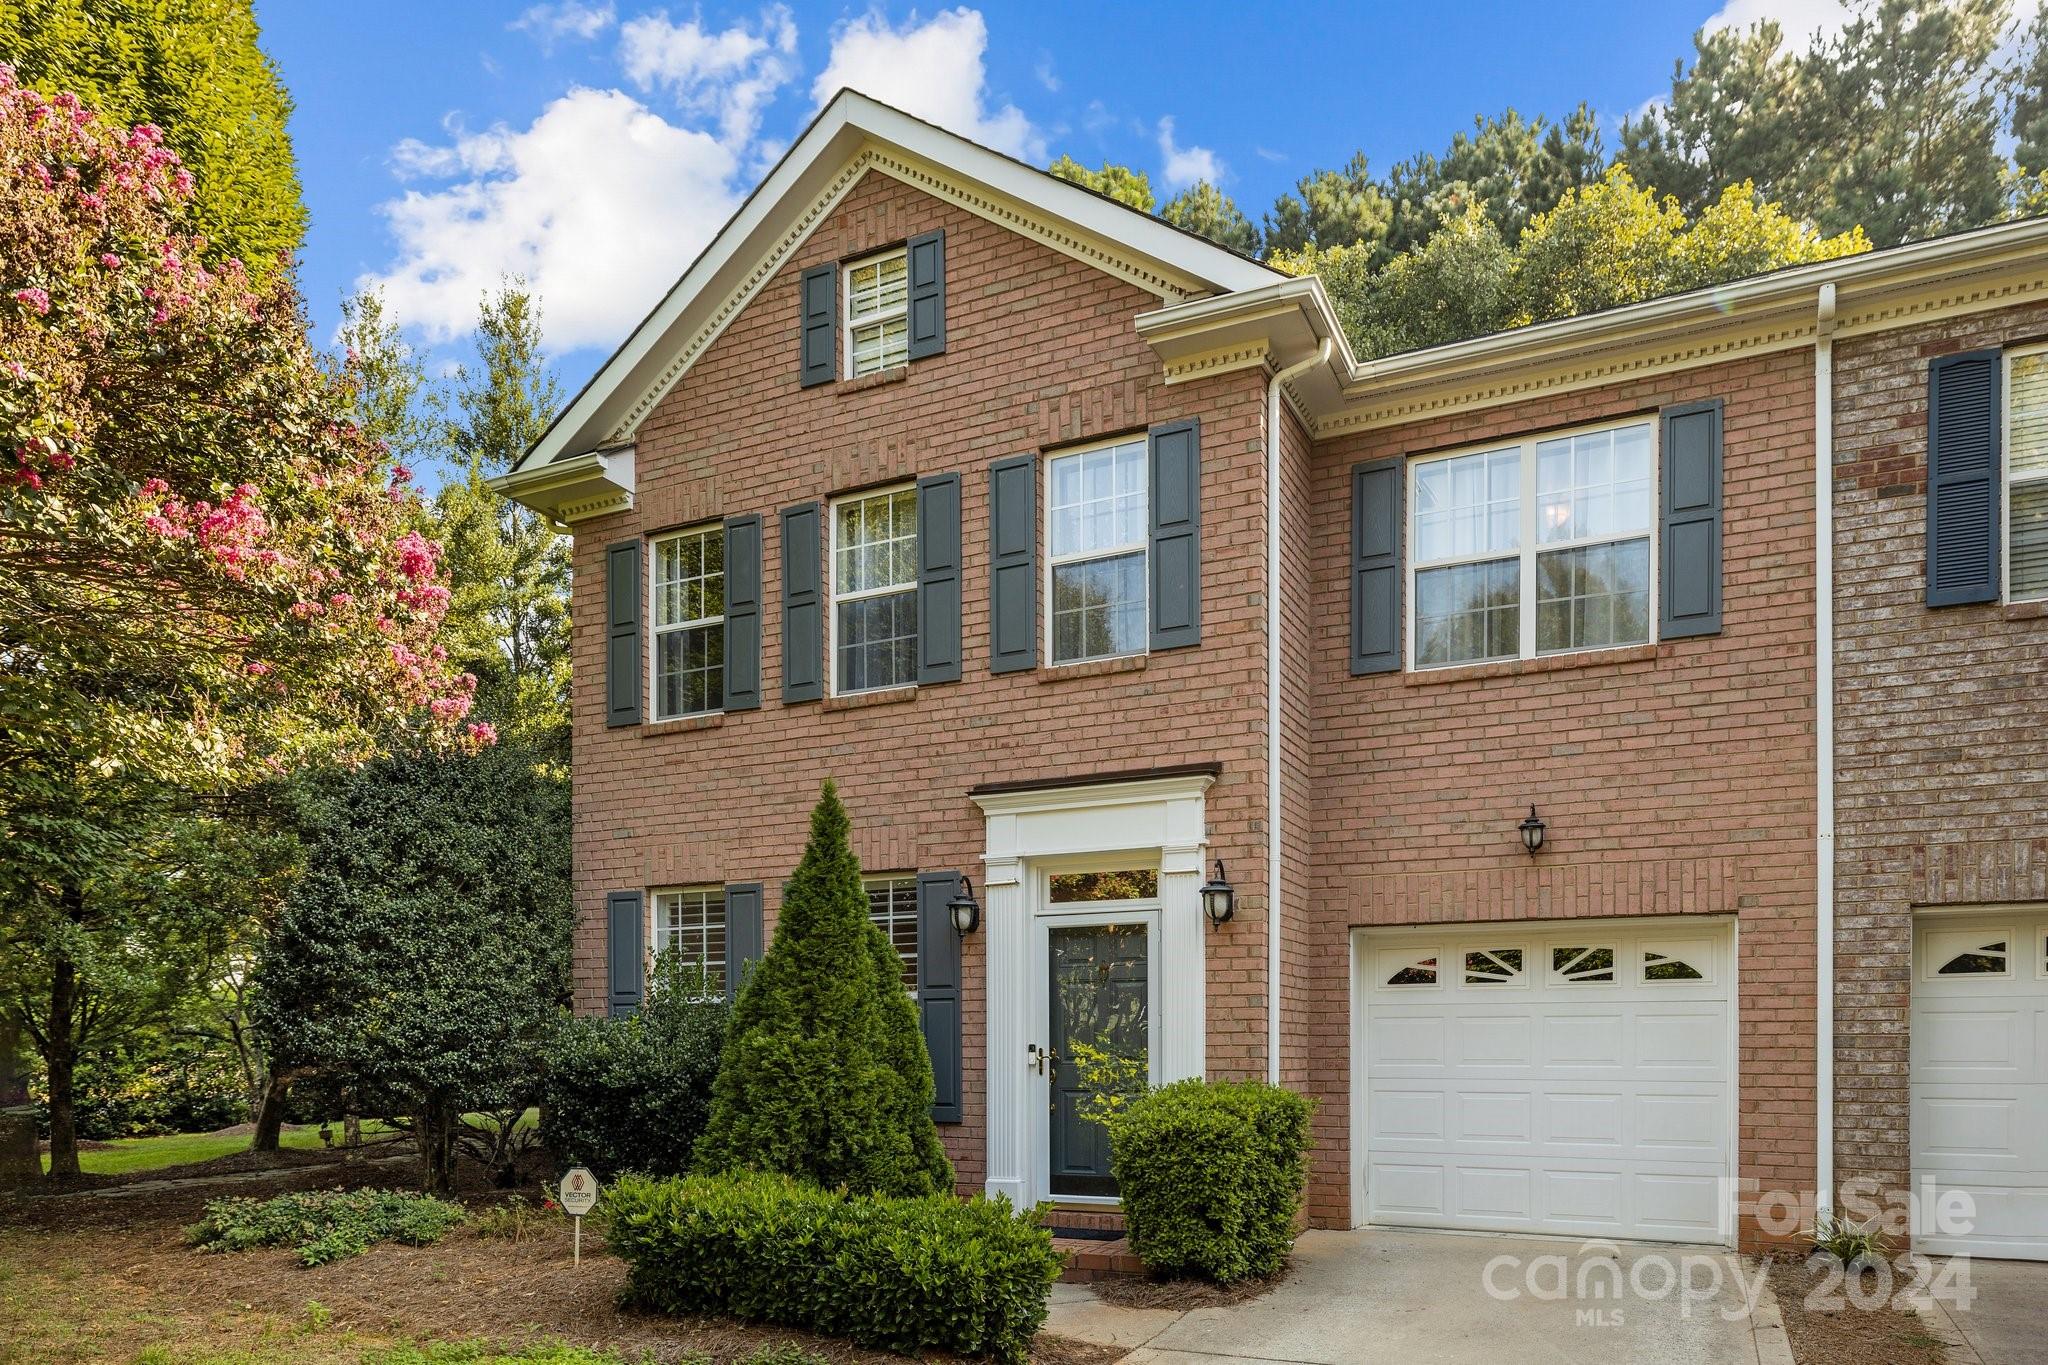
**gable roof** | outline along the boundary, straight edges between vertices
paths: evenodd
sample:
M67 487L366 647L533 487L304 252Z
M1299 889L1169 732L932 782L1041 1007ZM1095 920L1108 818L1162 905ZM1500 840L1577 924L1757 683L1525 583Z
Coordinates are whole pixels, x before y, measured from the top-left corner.
M890 174L1149 290L1165 304L1266 285L1285 277L1275 270L1143 212L1068 182L851 90L839 91L666 294L524 455L508 478L515 481L547 464L629 444L640 421L860 178L872 171Z

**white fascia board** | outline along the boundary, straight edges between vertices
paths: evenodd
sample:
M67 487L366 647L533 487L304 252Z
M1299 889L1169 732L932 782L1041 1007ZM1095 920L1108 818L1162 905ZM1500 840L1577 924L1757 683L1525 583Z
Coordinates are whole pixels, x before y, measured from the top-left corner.
M1170 274L1204 282L1220 293L1255 288L1286 278L1273 269L847 89L836 95L677 282L519 462L521 472L602 444L698 323L735 290L761 254L761 243L781 230L794 206L812 201L869 139L892 146L986 187L995 194L1064 221L1130 257L1151 260Z

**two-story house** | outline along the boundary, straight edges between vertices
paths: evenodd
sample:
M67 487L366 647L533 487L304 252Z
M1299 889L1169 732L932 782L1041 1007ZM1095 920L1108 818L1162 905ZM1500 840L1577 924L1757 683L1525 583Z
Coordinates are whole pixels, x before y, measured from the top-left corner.
M729 981L764 948L821 779L835 778L851 809L873 916L899 947L933 1055L941 1127L963 1186L1100 1213L1116 1193L1100 1131L1078 1118L1077 1043L1142 1055L1151 1078L1270 1076L1318 1099L1313 1220L1745 1244L1789 1233L1774 1204L1866 1175L1894 1195L1922 1171L2028 1195L2003 1246L2048 1255L2047 1091L2048 1021L2048 811L2038 670L2047 592L2047 375L2020 343L2047 316L2048 226L2021 223L1375 361L1353 357L1323 291L852 93L840 94L500 488L574 531L578 1007L631 1010L653 950L701 956ZM1987 1130L1932 1091L1924 1106L1946 1137L1920 1153L1922 1080L1962 1064L2010 1081L2005 1148L1991 1170L1955 1162ZM1974 1016L1928 1003L1956 933L2004 964ZM1950 560L1970 561L1992 522L2002 578L1945 606ZM1985 475L1969 432L2016 423ZM1930 393L1937 395L1935 513L1924 512Z

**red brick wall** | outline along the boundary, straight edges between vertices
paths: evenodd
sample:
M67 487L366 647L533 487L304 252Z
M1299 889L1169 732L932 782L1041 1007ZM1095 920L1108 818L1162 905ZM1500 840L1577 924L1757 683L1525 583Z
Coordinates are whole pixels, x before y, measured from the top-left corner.
M1739 917L1739 1173L1766 1188L1808 1189L1814 1176L1814 892L1813 445L1811 352L1795 350L1340 439L1316 447L1313 476L1314 824L1305 965L1313 991L1309 1085L1320 1100L1310 1210L1319 1223L1349 1222L1349 930L1367 925L1699 913ZM1628 415L1710 396L1725 398L1724 629L1720 635L1599 654L1353 679L1348 672L1349 469L1357 462ZM1531 860L1514 829L1533 801L1550 825L1545 852Z
M1263 1074L1265 1065L1262 693L1264 688L1263 381L1251 371L1168 388L1131 322L1157 298L895 180L869 173L660 403L637 435L637 508L578 526L575 561L577 1001L587 1011L603 1005L605 892L686 883L764 882L770 926L822 778L836 778L853 814L856 852L870 871L956 869L980 873L982 818L965 794L975 784L1216 759L1224 770L1208 796L1209 832L1239 889L1237 920L1209 940L1208 1066L1213 1075ZM1203 636L1200 646L1127 663L996 677L988 672L988 465L996 459L1193 415L1202 418ZM964 679L870 702L781 703L779 508L866 485L947 471L962 473ZM602 642L603 547L620 539L745 512L764 517L763 709L703 720L611 730L604 725ZM842 383L805 391L797 386L797 282L804 267L888 245L937 226L947 230L948 353L911 364L899 382ZM983 1181L984 934L967 942L964 969L966 1123L941 1129L964 1189Z
M1897 1192L1909 1182L1908 1085L1912 915L1915 908L2048 901L2048 708L2043 704L2048 655L2048 607L2038 603L1928 609L1924 597L1927 361L1938 354L2042 339L2048 332L2048 306L2037 305L1918 326L1837 344L1835 384L1837 888L1837 1178L1873 1178Z

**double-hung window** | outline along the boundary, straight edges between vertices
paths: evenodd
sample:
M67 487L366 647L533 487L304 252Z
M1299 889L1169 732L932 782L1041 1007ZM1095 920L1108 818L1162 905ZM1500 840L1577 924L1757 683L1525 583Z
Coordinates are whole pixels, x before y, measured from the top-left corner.
M1651 640L1654 421L1639 420L1416 460L1410 464L1412 657L1417 669L1606 648Z
M2021 600L2048 597L2048 348L2010 351L2006 357L2006 460L2006 579L2008 600Z
M864 884L868 899L870 919L889 939L899 958L903 986L915 997L917 991L918 919L917 879L913 876L887 876L867 879Z
M832 506L832 627L835 693L842 694L915 684L918 665L917 593L917 492L913 486L845 497Z
M717 711L724 705L724 530L716 524L655 539L652 558L654 683L654 719L662 720Z
M713 995L722 995L726 990L727 941L724 887L712 886L659 891L652 894L653 944L657 954L672 954L687 967L699 968L704 972L706 990Z
M1048 546L1050 657L1054 665L1140 653L1146 650L1148 623L1147 578L1148 499L1146 439L1141 437L1051 456L1047 461Z
M907 253L902 248L851 263L845 267L844 293L845 301L846 370L849 377L856 377L907 364L909 355L908 290Z

